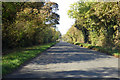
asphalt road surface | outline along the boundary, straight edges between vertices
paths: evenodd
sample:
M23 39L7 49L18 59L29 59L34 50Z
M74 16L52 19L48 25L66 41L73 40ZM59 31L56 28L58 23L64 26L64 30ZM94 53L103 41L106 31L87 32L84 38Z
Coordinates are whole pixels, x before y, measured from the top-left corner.
M69 43L63 42L59 42L54 46L49 49L41 54L41 55L32 60L27 64L25 65L20 69L16 71L11 74L7 75L6 78L118 78L118 58L116 58L112 56L106 55L102 53L92 50L80 47Z

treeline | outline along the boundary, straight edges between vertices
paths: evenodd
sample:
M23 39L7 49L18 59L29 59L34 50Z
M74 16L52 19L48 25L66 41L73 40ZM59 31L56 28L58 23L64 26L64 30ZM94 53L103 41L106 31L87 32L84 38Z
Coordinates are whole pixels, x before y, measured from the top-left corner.
M82 43L87 43L98 46L106 47L111 48L109 47L113 47L119 50L120 50L120 2L82 2L80 1L73 4L72 3L70 10L68 11L68 15L76 20L75 23L68 31L63 37L64 40L73 43L77 42Z
M2 5L2 46L3 50L6 49L11 49L19 47L29 46L33 45L46 43L51 42L52 42L56 41L59 37L61 35L59 31L55 31L57 30L54 28L56 24L59 24L59 20L60 16L55 12L58 10L58 4L53 2L43 3L45 2L3 2Z

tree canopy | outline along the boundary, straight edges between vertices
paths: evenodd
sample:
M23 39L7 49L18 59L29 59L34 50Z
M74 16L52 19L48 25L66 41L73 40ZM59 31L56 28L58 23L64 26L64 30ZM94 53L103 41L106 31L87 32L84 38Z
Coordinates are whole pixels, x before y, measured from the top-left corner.
M45 2L3 2L2 5L2 24L3 22L2 29L2 33L3 49L5 49L19 47L27 46L32 45L45 43L52 42L59 38L60 34L60 32L59 31L55 31L57 30L51 26L58 24L59 24L59 20L60 16L55 12L58 10L58 4L53 2L43 3ZM47 23L48 21L49 23L49 24Z
M94 45L97 45L107 47L105 46L109 47L116 46L118 49L120 46L120 42L119 44L120 40L120 2L84 2L80 0L81 1L79 1L75 3L70 6L71 7L69 11L68 9L68 14L70 18L74 18L75 20L75 24L73 26L77 28L77 29L83 33L79 34L77 35L84 35L84 42L86 43L90 43ZM66 36L69 35L71 35L76 36L71 33L67 33ZM73 27L72 29L74 30Z

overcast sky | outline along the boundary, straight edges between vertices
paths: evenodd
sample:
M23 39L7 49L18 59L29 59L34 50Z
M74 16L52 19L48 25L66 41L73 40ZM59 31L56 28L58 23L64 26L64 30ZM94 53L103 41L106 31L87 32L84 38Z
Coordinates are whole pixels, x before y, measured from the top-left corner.
M65 34L68 30L74 23L74 20L69 18L67 14L67 11L71 8L69 7L70 5L71 4L78 1L79 0L51 0L49 1L58 3L59 7L59 11L56 12L60 15L60 22L59 20L60 24L58 25L57 26L59 30L62 34Z

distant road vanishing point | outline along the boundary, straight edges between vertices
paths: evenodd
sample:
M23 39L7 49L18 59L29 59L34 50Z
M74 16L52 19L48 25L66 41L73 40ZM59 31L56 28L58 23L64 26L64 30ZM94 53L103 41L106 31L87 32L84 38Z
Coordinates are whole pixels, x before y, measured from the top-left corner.
M21 68L20 69L16 71L11 74L7 75L6 78L118 78L118 58L116 58L112 56L107 55L103 53L98 52L96 51L81 47L65 42L59 42L54 46L49 49L34 59L29 62Z

